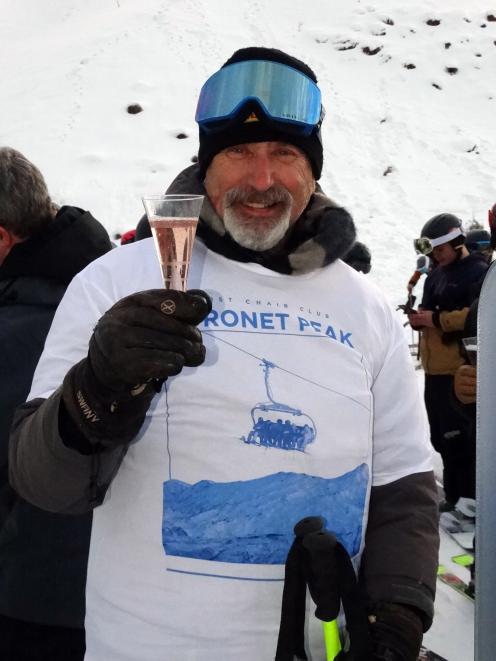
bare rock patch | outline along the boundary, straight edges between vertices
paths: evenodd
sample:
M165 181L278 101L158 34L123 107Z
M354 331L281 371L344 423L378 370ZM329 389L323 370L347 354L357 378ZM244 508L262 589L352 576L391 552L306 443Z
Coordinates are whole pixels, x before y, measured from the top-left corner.
M141 105L137 103L135 103L127 106L127 112L130 114L137 114L142 113L143 109Z

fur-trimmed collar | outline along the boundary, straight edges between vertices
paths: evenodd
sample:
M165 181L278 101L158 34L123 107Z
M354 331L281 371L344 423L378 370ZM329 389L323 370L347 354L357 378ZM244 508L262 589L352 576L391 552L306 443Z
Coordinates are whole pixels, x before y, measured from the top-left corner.
M318 186L304 212L293 226L290 238L283 253L272 250L259 252L240 247L226 232L224 225L206 196L197 230L197 234L211 250L237 261L258 263L272 270L287 274L301 274L323 267L344 256L349 251L355 240L356 235L353 221L349 213L325 195ZM206 195L205 189L198 175L199 169L198 165L193 165L181 172L168 188L167 193L174 194L189 193Z

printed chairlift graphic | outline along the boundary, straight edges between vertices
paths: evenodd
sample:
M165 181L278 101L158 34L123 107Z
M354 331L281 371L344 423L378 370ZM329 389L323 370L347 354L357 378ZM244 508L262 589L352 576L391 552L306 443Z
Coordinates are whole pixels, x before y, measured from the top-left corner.
M316 428L311 418L300 410L274 400L270 384L270 369L278 367L274 364L263 358L261 363L263 367L265 385L268 401L257 404L251 411L253 426L247 436L240 437L245 443L285 450L295 450L304 452L307 446L316 439Z
M196 573L190 564L181 565L180 559L211 561L241 566L284 565L288 551L294 539L293 525L311 512L322 516L353 558L360 552L362 528L370 477L369 466L363 461L341 473L324 476L284 469L264 475L222 482L208 479L208 475L192 483L180 478L174 471L174 450L169 444L169 430L168 426L169 477L163 485L162 543L166 555L173 559L167 570ZM278 385L285 393L293 392L297 402L305 398L310 402L309 388L321 390L348 401L354 401L342 392L246 350L220 337L215 337L232 351L241 352L258 365L251 370L259 380L262 366L267 400L253 404L250 420L246 407L241 429L232 429L233 451L237 457L238 450L258 453L258 448L293 451L294 457L302 460L308 446L317 441L317 427L311 416L295 406L278 401L272 391L270 379L274 382L274 370L279 378ZM256 566L253 574L246 574L246 569L235 570L231 565L226 571L231 578L259 580ZM356 400L357 423L368 433L368 411L362 417L363 405ZM215 576L223 571L218 564L211 575L205 566L201 570L204 574ZM306 383L304 387L285 388L295 380L297 384ZM277 572L268 580L281 580ZM291 494L290 505L285 495Z

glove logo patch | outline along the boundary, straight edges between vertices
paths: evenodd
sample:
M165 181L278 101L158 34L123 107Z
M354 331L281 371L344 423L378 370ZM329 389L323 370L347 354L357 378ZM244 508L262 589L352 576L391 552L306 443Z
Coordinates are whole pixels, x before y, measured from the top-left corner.
M94 411L90 407L87 403L81 391L79 389L76 394L77 400L81 411L85 418L91 423L95 423L100 421L100 419Z
M160 306L161 312L168 315L174 314L174 313L176 309L176 305L174 301L170 299L167 299L162 302Z

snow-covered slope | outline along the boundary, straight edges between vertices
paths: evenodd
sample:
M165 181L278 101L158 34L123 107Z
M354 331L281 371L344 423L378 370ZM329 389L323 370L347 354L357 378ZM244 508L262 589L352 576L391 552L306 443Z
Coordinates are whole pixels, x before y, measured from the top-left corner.
M112 232L131 228L142 212L141 195L163 191L179 169L189 164L197 149L197 132L193 119L197 95L202 82L239 46L260 45L279 47L307 61L318 74L327 110L323 131L326 155L322 185L327 192L348 207L356 219L360 236L373 251L373 279L398 303L415 261L411 240L430 216L444 210L485 221L486 211L496 199L493 165L496 151L494 74L496 67L496 7L483 0L449 0L441 5L431 0L408 5L390 0L311 0L305 4L275 0L235 3L225 0L58 0L3 0L0 24L2 99L0 106L0 142L20 149L43 169L55 199L89 208ZM129 103L140 103L144 111L133 116L125 111Z
M373 252L372 277L395 304L402 302L415 261L412 240L429 217L444 210L486 223L487 209L495 202L496 110L496 5L493 0L421 0L415 3L400 3L395 0L312 0L302 3L274 0L243 2L217 0L2 0L0 15L2 101L0 105L0 143L20 149L42 169L56 202L75 204L91 210L111 232L131 229L142 214L141 195L162 192L179 170L190 163L197 150L197 131L193 119L198 92L205 79L239 47L258 45L280 48L306 61L318 74L327 112L323 128L325 164L321 185L328 194L349 208L356 221L360 237ZM471 604L444 587L439 590L438 617L428 643L452 661L469 661L472 641ZM127 106L139 102L144 111L129 115ZM449 556L451 548L444 542L443 554Z

